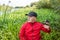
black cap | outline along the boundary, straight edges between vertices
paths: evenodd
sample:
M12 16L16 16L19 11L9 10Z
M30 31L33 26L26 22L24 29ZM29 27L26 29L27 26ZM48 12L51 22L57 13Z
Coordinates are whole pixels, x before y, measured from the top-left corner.
M32 16L37 17L37 13L35 12L29 12L29 14L24 14L27 16Z

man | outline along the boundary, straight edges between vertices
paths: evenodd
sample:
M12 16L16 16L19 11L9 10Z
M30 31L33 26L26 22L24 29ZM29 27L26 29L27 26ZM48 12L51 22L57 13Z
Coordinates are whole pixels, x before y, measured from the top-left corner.
M29 14L25 14L29 17L28 18L27 22L26 22L23 24L19 33L19 36L20 40L41 40L41 36L40 32L41 30L45 32L50 33L50 27L47 25L45 25L41 23L36 21L37 17L37 13L33 12L29 12ZM47 24L48 24L48 23L47 22Z

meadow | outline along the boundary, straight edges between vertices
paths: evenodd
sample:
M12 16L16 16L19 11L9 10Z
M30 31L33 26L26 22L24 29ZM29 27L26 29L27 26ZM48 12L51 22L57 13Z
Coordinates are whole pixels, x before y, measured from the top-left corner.
M4 14L0 16L0 40L19 40L19 39L18 35L22 24L27 20L27 16L25 16L25 14L30 12L30 11L34 11L38 14L37 21L42 22L42 24L45 20L49 20L50 22L51 32L52 33L48 34L44 32L41 32L41 33L43 37L43 39L41 40L60 40L60 18L59 20L60 16L60 15L54 12L53 9L44 9L46 8L42 9L44 8L38 9L36 9L32 10L34 9L31 10L31 8L24 8L20 9L16 11L10 13L9 15L7 12L4 18Z

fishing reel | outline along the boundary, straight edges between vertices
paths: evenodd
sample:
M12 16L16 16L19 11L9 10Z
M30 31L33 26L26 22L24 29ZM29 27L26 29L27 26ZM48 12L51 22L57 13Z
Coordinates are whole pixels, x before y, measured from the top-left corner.
M45 25L50 25L49 22L50 24L49 20L46 20L42 23Z

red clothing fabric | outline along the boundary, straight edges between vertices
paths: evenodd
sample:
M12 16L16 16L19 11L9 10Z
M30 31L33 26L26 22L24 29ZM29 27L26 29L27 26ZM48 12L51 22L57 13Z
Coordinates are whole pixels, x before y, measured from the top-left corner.
M42 23L38 22L30 23L32 22L27 22L23 24L20 30L19 35L20 40L41 40L40 30L41 32L41 30L45 32L50 33L50 30L49 30L45 28L44 28Z

